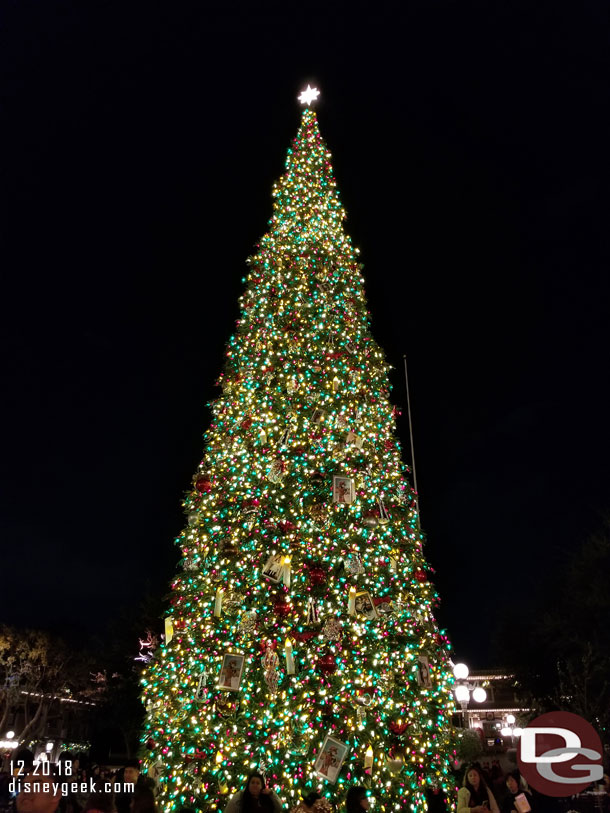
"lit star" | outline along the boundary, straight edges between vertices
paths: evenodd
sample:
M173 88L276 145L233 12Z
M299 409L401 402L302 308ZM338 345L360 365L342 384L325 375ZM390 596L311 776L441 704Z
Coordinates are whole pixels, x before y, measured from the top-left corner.
M313 101L317 99L320 94L320 91L308 85L306 90L302 91L298 99L302 104L310 105Z

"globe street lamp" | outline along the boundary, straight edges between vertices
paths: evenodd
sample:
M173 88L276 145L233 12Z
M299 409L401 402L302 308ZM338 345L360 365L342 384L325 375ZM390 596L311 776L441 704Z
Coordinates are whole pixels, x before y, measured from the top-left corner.
M456 679L456 685L454 691L456 699L461 705L463 717L463 727L467 729L467 707L471 697L474 702L479 703L485 702L487 698L487 694L484 688L480 687L476 682L474 683L468 681L469 674L469 669L467 665L463 663L453 664L453 673Z

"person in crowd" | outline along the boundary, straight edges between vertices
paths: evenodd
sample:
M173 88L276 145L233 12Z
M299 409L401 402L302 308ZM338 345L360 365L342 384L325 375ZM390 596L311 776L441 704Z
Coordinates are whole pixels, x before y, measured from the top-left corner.
M523 806L521 801L515 802L516 797L523 794L532 812L535 806L530 791L525 789L518 769L508 773L505 779L507 790L508 791L502 805L502 813L526 813L525 809L518 809Z
M19 770L21 776L28 774L32 771L34 763L34 754L29 748L19 748L12 759L14 768L13 775L16 776Z
M100 766L96 763L92 763L90 767L89 774L91 780L95 782L99 782L102 778L102 770Z
M362 811L368 811L370 807L370 803L367 794L366 788L362 786L353 786L347 791L345 804L346 808L346 813L362 813Z
M23 783L30 783L31 786L35 785L39 787L35 792L32 788L28 793L24 790L19 793L16 798L16 809L17 813L55 813L59 805L61 797L61 788L54 794L52 788L52 783L48 783L40 782L40 777L30 774L22 778ZM46 791L44 789L45 784L49 785L50 789Z
M72 753L68 751L64 751L59 755L58 762L58 774L61 780L71 783L75 782L79 783L79 770L80 764L78 758ZM84 801L79 795L72 792L71 787L67 794L61 797L59 808L59 813L81 813Z
M135 760L128 760L125 764L123 770L123 782L129 784L136 786L140 778L140 766L139 761L134 759Z
M140 775L140 763L136 758L125 762L122 771L119 771L115 780L124 785L121 791L116 794L115 799L116 808L118 813L130 813L132 800L136 791L140 788L148 786L145 778ZM132 785L134 790L129 790L125 785Z
M83 813L116 813L115 799L113 792L106 792L100 790L90 794L87 799L83 809Z
M130 813L157 813L154 794L151 788L141 783L140 786L136 786L136 790L133 797L130 808Z
M463 785L458 792L458 813L499 813L499 807L493 794L484 778L480 769L472 765L467 770L464 776Z
M5 813L9 809L11 800L10 785L11 778L8 771L0 771L0 813Z
M264 777L259 773L253 773L248 776L245 788L233 796L230 800L226 808L224 813L254 813L261 810L265 813L282 813L283 807L279 798L271 789L266 787Z

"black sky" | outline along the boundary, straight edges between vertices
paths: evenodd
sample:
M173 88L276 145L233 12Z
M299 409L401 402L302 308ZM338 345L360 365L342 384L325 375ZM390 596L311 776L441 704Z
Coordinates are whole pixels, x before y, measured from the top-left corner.
M122 607L134 606L148 588L165 594L177 559L172 541L184 524L179 501L198 462L225 343L233 328L246 260L272 213L270 191L299 122L298 90L309 80L322 88L319 121L331 151L352 238L362 251L374 334L396 367L394 401L405 405L401 353L409 356L422 517L443 603L439 614L461 657L475 666L489 665L489 640L498 612L527 595L559 555L593 529L610 506L608 270L609 8L604 2L426 2L398 3L230 3L23 2L4 5L2 60L5 210L2 315L3 370L0 621L53 627L68 633L98 629Z

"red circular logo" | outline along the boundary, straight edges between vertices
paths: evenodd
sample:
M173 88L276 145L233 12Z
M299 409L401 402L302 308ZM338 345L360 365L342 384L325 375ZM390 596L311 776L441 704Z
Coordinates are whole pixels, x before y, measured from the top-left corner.
M544 714L532 720L522 732L518 750L518 764L521 773L531 787L543 794L554 797L565 797L580 793L591 784L603 778L602 757L603 751L600 738L591 724L575 713L557 711Z

